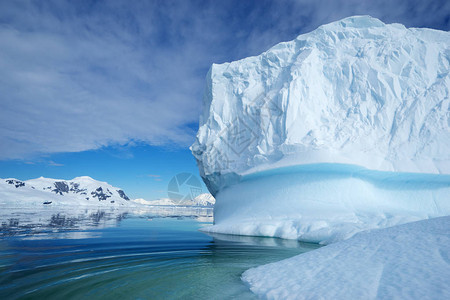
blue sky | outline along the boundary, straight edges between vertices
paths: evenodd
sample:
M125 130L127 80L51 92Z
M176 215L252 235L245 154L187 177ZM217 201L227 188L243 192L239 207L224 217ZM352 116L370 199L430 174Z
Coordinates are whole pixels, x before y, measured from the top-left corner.
M179 172L199 173L187 147L194 141L201 106L204 78L211 64L235 60L260 53L279 42L290 40L321 25L352 15L369 14L387 23L398 22L410 27L425 27L450 30L450 1L331 1L128 1L0 1L0 178L13 177L27 179L41 176L69 179L84 174L123 188L132 197L157 198L166 196L167 182Z
M72 153L68 152L49 155L32 161L8 160L1 162L3 177L11 177L23 179L34 178L41 176L60 179L70 179L82 175L88 175L96 179L107 182L115 186L124 188L129 197L137 198L142 197L153 199L167 197L167 185L171 178L180 172L187 172L199 176L195 160L189 151L180 147L167 148L150 146L145 144L134 144L136 145L103 147L99 149ZM203 191L208 191L203 184Z

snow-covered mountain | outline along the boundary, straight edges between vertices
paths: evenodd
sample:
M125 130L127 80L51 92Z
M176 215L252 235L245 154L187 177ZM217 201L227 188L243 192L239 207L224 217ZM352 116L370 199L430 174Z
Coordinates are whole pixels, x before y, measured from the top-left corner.
M203 193L199 195L192 201L194 202L196 206L214 206L215 202L215 198L209 193Z
M213 232L284 237L316 242L328 242L346 238L364 229L388 226L450 213L450 33L431 29L407 28L400 24L387 24L368 16L355 16L325 25L292 41L278 44L260 55L229 63L213 64L208 74L199 131L191 150L197 160L201 176L217 201L215 207L215 226L208 229Z
M134 205L130 200L122 189L114 187L107 183L95 180L87 176L77 177L71 180L63 180L46 178L42 177L35 179L23 181L12 178L6 179L0 179L0 205L49 205L53 206L58 205L84 205L107 206L125 206Z
M176 205L174 201L168 198L164 198L155 200L146 200L142 198L137 198L139 199L133 199L132 201L139 204L153 206L174 206Z
M174 201L173 199L165 198L154 200L146 200L141 198L132 200L134 202L140 204L154 206L199 206L210 207L214 206L215 202L215 198L211 194L207 193L204 193L199 195L192 200Z

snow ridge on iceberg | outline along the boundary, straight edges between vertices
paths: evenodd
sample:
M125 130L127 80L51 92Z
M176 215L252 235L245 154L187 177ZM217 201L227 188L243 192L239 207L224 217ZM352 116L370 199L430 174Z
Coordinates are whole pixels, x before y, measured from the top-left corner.
M364 229L392 226L401 223L450 214L450 148L450 33L428 29L407 28L399 24L385 24L377 19L366 16L356 16L322 26L289 42L279 44L258 56L219 65L214 64L209 71L197 138L191 149L198 162L200 173L210 191L216 198L214 226L206 231L237 234L274 236L326 243L347 238Z

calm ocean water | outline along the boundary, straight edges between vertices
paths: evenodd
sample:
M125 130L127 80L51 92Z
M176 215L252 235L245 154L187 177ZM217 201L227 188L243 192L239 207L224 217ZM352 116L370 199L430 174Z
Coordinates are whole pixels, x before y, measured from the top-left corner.
M3 209L0 214L0 299L233 299L251 299L255 297L240 280L241 273L254 266L276 261L315 249L317 245L279 239L231 236L211 236L200 232L198 228L212 223L212 209L166 208L151 209L126 211L89 209L61 212L54 209L43 210Z

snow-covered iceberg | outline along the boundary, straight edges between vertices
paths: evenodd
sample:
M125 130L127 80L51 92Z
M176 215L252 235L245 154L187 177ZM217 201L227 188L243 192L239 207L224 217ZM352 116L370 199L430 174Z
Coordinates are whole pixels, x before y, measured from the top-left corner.
M344 19L321 27L292 41L279 44L258 56L212 66L207 76L207 85L197 138L191 149L198 162L200 173L210 191L216 198L214 226L205 230L224 233L273 236L325 243L350 237L358 231L450 214L450 33L430 29L406 28L400 24L387 24L368 16L358 16Z

